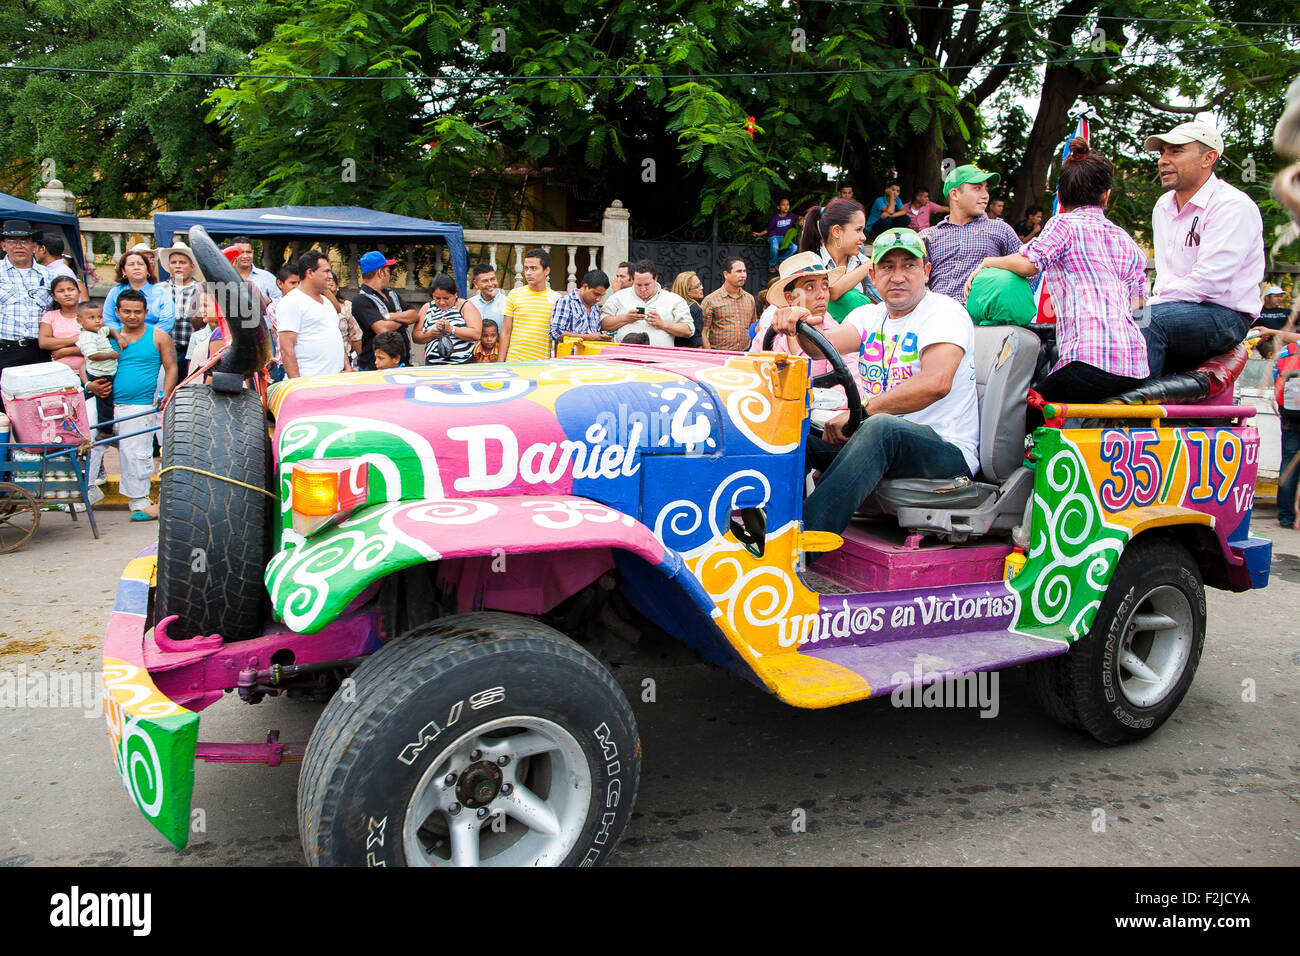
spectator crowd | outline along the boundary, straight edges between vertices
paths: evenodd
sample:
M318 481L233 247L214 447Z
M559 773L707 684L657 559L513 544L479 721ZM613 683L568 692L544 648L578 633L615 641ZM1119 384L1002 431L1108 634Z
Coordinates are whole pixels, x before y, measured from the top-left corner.
M872 451L866 474L927 476L976 470L971 423L968 396L943 404L970 361L973 324L1033 324L1043 316L1032 282L1046 284L1055 318L1055 361L1034 387L1045 402L1096 402L1234 348L1252 327L1288 346L1298 341L1275 286L1260 296L1264 270L1261 215L1251 198L1215 174L1224 146L1218 131L1201 122L1188 122L1148 140L1165 193L1152 210L1155 286L1146 290L1146 258L1129 235L1106 217L1115 167L1080 138L1072 142L1060 176L1058 214L1031 205L1015 226L1001 218L1006 203L990 194L1000 176L967 164L944 177L939 203L920 187L905 201L897 181L865 207L846 185L832 198L797 215L783 196L760 236L767 240L770 283L757 298L747 290L748 268L743 257L725 260L719 287L709 290L694 270L665 278L654 261L619 262L613 274L592 267L564 294L551 289L548 251L532 248L523 255L523 284L504 293L492 264L473 265L468 298L445 273L433 277L426 305L408 305L391 286L392 260L376 249L360 257L361 286L350 301L339 287L327 255L313 248L273 273L255 267L250 238L236 235L222 249L238 274L259 293L274 343L271 380L408 366L418 346L426 366L547 359L563 338L665 347L758 351L771 331L773 348L801 355L808 344L797 322L821 330L857 374L864 403L909 426L871 431L892 450L887 461ZM150 409L180 381L209 365L230 340L221 313L190 249L182 241L164 249L133 247L117 261L113 286L99 307L63 259L61 242L16 219L4 222L4 259L0 261L0 368L54 359L77 372L103 421ZM148 449L123 444L123 483L143 521L152 515L147 500ZM822 526L835 531L838 505L818 510ZM858 480L839 489L855 502L864 498Z

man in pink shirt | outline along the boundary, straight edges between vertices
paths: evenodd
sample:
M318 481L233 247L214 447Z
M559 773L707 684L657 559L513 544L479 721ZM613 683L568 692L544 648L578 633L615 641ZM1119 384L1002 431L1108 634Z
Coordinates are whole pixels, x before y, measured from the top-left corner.
M1264 276L1263 226L1259 207L1245 193L1215 176L1214 168L1223 151L1223 138L1212 126L1199 121L1180 124L1168 133L1149 137L1145 148L1159 153L1158 168L1162 186L1170 191L1157 201L1153 210L1153 241L1157 275L1149 304L1150 322L1143 325L1151 377L1192 368L1205 359L1229 351L1243 339L1263 308L1259 288Z
M931 225L931 218L934 212L948 213L950 208L930 201L929 189L919 186L914 192L914 196L911 203L904 208L908 215L910 228L918 232L922 229L927 228Z

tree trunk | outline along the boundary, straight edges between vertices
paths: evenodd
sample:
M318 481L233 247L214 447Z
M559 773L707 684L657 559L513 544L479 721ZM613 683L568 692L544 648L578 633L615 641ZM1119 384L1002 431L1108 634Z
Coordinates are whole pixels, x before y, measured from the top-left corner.
M937 142L933 129L909 135L902 142L898 151L900 184L902 188L902 199L910 201L915 189L924 188L930 191L932 200L947 205L939 196L942 184L942 161L945 154ZM963 156L965 144L958 143L962 148Z
M1031 205L1038 204L1048 209L1047 183L1050 170L1068 132L1069 111L1074 102L1090 88L1089 80L1073 66L1059 64L1048 67L1036 117L1028 138L1022 163L1012 178L1014 204L1006 218L1014 223L1025 217L1025 210Z

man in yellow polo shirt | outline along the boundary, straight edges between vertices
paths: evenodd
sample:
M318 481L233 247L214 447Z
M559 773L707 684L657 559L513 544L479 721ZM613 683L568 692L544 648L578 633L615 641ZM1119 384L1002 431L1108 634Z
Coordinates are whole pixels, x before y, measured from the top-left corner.
M526 252L522 262L526 286L513 289L506 297L500 339L500 350L504 361L522 361L548 359L552 354L552 340L550 334L550 322L553 306L560 295L549 288L550 257L546 249L534 248Z

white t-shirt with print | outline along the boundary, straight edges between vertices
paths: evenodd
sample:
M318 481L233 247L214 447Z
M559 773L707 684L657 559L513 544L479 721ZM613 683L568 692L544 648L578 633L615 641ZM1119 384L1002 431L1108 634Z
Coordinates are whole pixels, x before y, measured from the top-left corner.
M930 427L944 440L959 447L973 476L978 471L979 411L975 377L973 323L965 309L949 296L927 292L912 312L900 319L890 319L884 303L860 306L845 317L844 322L857 328L862 336L859 358L859 373L864 396L868 399L898 386L920 372L924 350L931 345L945 343L956 344L966 352L955 374L949 394L924 409L896 415L902 419Z
M340 373L345 363L342 337L339 326L339 316L328 298L318 302L298 287L281 297L276 310L276 324L278 332L296 332L297 336L294 351L301 376Z

